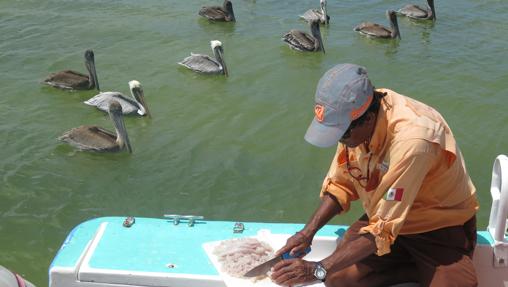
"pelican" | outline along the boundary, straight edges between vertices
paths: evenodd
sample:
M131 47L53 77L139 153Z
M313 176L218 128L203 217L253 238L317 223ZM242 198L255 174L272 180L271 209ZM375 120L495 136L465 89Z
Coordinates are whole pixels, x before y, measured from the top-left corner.
M192 55L187 57L180 62L177 63L181 65L196 72L208 74L223 74L228 77L228 72L226 64L223 57L223 53L224 53L221 42L217 40L212 40L210 43L215 56L215 60L207 55L190 53Z
M310 9L308 10L302 15L299 17L301 18L308 22L309 22L313 19L317 18L320 19L320 23L323 24L329 24L329 20L330 18L327 13L327 4L326 0L320 0L320 9Z
M94 106L103 111L108 112L109 110L109 105L110 101L115 100L119 102L122 107L122 111L124 115L128 115L137 114L142 116L147 115L148 117L152 117L145 102L144 93L141 84L135 80L128 82L132 97L130 98L126 96L119 92L104 92L100 93L86 101L84 103L91 106Z
M401 38L398 25L396 14L394 10L388 10L386 13L387 18L389 19L391 28L387 28L381 25L369 22L364 22L358 25L353 30L358 32L369 37L386 38L397 38L395 37Z
M116 134L97 126L79 126L68 131L58 138L59 140L67 143L81 150L101 152L117 152L126 149L132 154L132 150L123 119L122 112L122 106L118 101L112 100L109 105L109 114L115 126Z
M204 6L199 10L198 14L201 16L213 21L217 21L234 22L236 21L233 10L233 7L231 1L227 0L225 0L222 7L220 6Z
M89 49L85 51L84 58L85 56L85 65L87 69L89 74L87 75L74 71L70 70L66 70L50 74L42 83L58 88L62 89L77 90L90 90L96 88L99 92L100 90L96 70L95 68L94 55L93 51Z
M397 13L410 18L418 20L426 20L430 19L434 21L436 20L436 17L434 4L434 0L427 0L427 7L423 8L417 5L409 4L398 10Z
M310 20L310 25L311 35L305 32L298 30L293 29L284 35L283 34L282 40L287 43L290 48L295 50L302 51L312 51L310 52L320 51L325 52L319 26L319 19L315 18Z

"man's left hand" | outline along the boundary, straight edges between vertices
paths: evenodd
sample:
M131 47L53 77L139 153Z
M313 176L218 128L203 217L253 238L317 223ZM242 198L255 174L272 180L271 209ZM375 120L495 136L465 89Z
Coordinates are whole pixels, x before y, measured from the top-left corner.
M314 275L315 264L314 262L306 261L302 259L297 258L293 259L283 260L275 265L272 272L271 277L272 281L279 285L286 286L296 286L294 285L315 281L316 279Z

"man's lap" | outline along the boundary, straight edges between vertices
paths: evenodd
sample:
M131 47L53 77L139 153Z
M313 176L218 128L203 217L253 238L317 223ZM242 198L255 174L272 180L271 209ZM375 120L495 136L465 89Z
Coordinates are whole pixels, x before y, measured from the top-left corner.
M391 252L383 256L371 255L357 263L355 268L363 271L363 275L379 279L382 276L386 277L393 273L395 277L400 276L402 281L411 281L411 274L402 274L396 270L415 268L417 272L411 273L418 278L412 278L412 280L421 282L422 286L476 286L476 276L471 259L476 241L476 225L475 216L462 226L453 226L419 234L405 235L399 235L391 248ZM360 236L358 232L362 227L368 225L368 219L365 215L349 227L338 248L348 248L348 242L354 240ZM376 273L380 276L370 276ZM360 277L355 280L362 280Z

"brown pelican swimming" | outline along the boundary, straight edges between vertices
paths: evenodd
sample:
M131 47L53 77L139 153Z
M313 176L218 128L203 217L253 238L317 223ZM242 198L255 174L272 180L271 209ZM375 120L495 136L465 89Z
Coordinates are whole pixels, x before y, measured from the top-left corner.
M320 9L310 9L308 10L302 15L299 17L301 18L308 22L313 19L317 18L319 19L321 24L329 24L329 20L330 18L328 14L327 13L327 4L326 0L320 0Z
M123 119L122 112L122 106L118 101L112 100L109 106L109 114L115 126L116 134L97 126L81 126L72 129L66 132L61 136L58 139L67 143L81 150L101 152L116 152L127 149L130 154L132 150Z
M151 116L145 101L144 94L141 84L135 80L128 82L132 97L127 97L119 92L104 92L100 93L86 101L84 103L91 106L95 106L99 109L108 113L109 109L109 105L110 101L114 100L118 101L121 105L123 114L126 115L137 114L142 116L146 115Z
M222 7L220 6L204 6L199 10L198 14L210 20L215 21L235 22L236 20L234 15L233 8L232 4L230 0L225 0Z
M211 40L211 47L214 53L215 59L213 59L207 55L190 53L191 55L177 63L192 70L196 72L208 74L223 74L228 77L228 72L226 64L223 57L223 53L224 53L221 42L217 40Z
M358 25L353 29L358 32L369 37L386 38L394 38L398 37L401 38L398 25L396 14L394 10L388 10L386 13L388 20L389 18L391 28L387 28L381 25L369 22L364 22Z
M426 20L430 19L432 20L436 20L436 17L434 4L434 0L427 0L427 7L423 8L417 5L409 4L398 10L397 13L410 18L418 20Z
M57 88L75 90L90 90L95 88L98 90L100 90L96 72L94 59L94 55L93 51L89 49L85 51L85 65L88 71L88 75L83 74L75 71L69 70L62 71L50 74L43 82L43 83Z
M320 51L325 52L319 26L319 19L315 18L310 21L310 25L311 35L305 32L298 30L291 30L282 37L282 40L287 43L290 48L295 50L302 51L313 51L311 52Z

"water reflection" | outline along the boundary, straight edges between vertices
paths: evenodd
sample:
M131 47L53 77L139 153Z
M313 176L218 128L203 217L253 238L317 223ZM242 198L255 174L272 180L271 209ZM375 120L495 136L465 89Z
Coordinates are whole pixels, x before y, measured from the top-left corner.
M375 38L358 35L358 40L364 42L363 45L367 44L376 49L384 49L385 53L386 56L395 55L398 51L399 45L402 40L395 39L391 39ZM363 43L358 43L359 46Z
M430 37L431 31L434 29L436 21L428 20L418 20L406 17L405 18L405 23L413 27L410 28L420 28L422 29L421 36L422 43L429 44L431 43Z
M301 67L305 67L312 70L318 69L321 65L326 59L326 55L321 52L303 52L294 50L290 48L283 42L281 42L280 55L281 59L285 61L284 65L287 65L289 69L301 69Z
M386 45L387 47L385 51L385 55L387 56L394 55L398 52L398 49L400 42L399 40L385 40L388 41L387 45Z
M235 29L235 23L233 22L219 22L211 21L202 17L201 18L196 12L196 17L200 17L198 18L198 23L201 28L208 34L215 35L213 34L224 33L230 34L234 33Z

